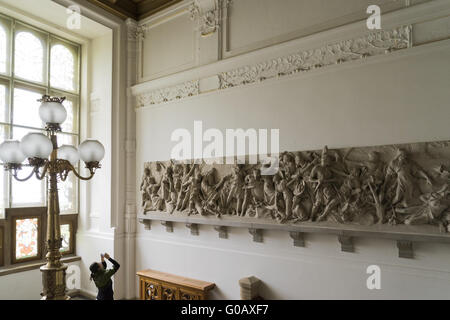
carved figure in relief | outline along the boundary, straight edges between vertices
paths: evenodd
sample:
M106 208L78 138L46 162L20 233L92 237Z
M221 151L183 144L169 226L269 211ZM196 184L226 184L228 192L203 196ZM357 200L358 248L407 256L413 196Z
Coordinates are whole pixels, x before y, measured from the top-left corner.
M279 221L284 222L292 217L292 205L293 195L292 191L288 188L287 183L287 179L280 174L275 174L273 180L275 186L276 194L276 201L275 199L277 211L275 212L275 216Z
M344 177L344 179L337 193L340 201L340 205L337 218L340 222L344 223L353 220L356 215L363 209L364 204L362 200L363 196L361 178L361 172L360 168L354 167L350 169L350 173Z
M404 223L409 225L430 224L437 224L442 231L447 230L449 221L450 207L450 191L448 185L444 185L439 191L429 193L421 195L419 198L422 204L417 206L405 208L397 209L397 212L407 215L407 217L404 221Z
M293 218L297 221L305 221L309 219L309 214L307 210L304 205L305 200L310 200L310 196L308 194L306 181L299 177L296 179L298 180L293 191L293 199L292 203L293 211Z
M291 153L285 152L282 157L282 159L280 165L280 173L287 179L288 179L293 175L294 175L297 169L294 159L293 155Z
M189 203L188 208L188 215L194 214L198 214L203 215L203 206L202 206L204 199L201 192L201 187L202 177L200 168L197 167L194 174L182 185L182 187L187 186L189 187L188 192Z
M235 164L232 169L232 172L230 184L230 189L226 203L226 207L231 211L231 204L234 199L236 203L235 213L238 215L242 210L242 208L244 197L243 186L244 188L245 180L244 165L240 164Z
M220 190L224 184L231 175L224 176L220 181L216 183L216 168L212 168L204 174L202 179L201 186L201 190L204 197L204 202L203 206L205 211L210 214L213 214L219 217L221 216L222 200Z
M325 146L321 153L315 151L305 152L285 152L280 155L279 172L274 175L261 175L261 164L250 166L239 164L221 167L202 164L186 163L171 161L146 164L140 186L141 202L144 212L157 211L180 214L214 215L219 218L226 214L232 214L242 217L273 220L283 223L301 223L308 220L318 222L327 220L343 224L393 224L416 225L426 224L439 226L442 230L449 230L450 212L450 143L445 142L410 147L417 151L408 153L403 149L395 149L396 153L393 157L389 147L377 147L363 148L363 153L352 154L354 149L330 150ZM433 184L430 175L423 169L423 165L433 173ZM202 169L206 165L206 171Z
M149 185L147 189L149 190L150 198L151 199L150 208L153 210L159 211L163 210L163 207L164 203L162 198L160 197L159 192L161 184L161 182L157 183L155 178L152 175L150 178Z
M294 179L300 177L305 177L309 176L311 171L316 163L313 161L308 161L302 156L300 152L297 152L295 156L295 172L293 177L292 178Z
M425 179L427 183L431 186L432 184L431 180L427 173L424 172L420 166L410 159L409 160L406 151L398 148L396 157L392 160L387 169L386 179L391 185L391 189L393 192L392 206L405 208L414 205L418 204L418 196L420 193L420 188L417 182L419 178Z
M249 190L251 198L256 209L261 207L263 206L265 201L264 182L261 176L261 174L260 169L254 168L252 171L252 175L249 175L246 184L245 189Z
M183 167L181 181L180 190L178 194L176 206L176 210L180 211L184 211L184 210L187 206L189 200L189 196L186 196L189 190L189 186L185 184L193 174L195 169L195 165L192 165L183 163L182 166Z
M442 164L434 168L435 173L437 176L438 177L442 179L448 183L450 183L450 169L445 166L445 165Z
M317 165L312 169L309 181L315 183L314 194L314 200L310 220L313 221L320 221L325 220L329 213L337 207L339 203L337 196L337 189L335 183L339 180L335 178L335 172L331 169L327 146L322 150L321 163ZM321 210L322 212L317 218L317 216Z
M253 185L254 181L254 176L251 174L247 174L244 180L245 181L245 185L243 187L244 197L242 206L240 214L238 213L239 216L245 216L248 208L251 203L252 199L251 189L250 185Z
M142 200L141 206L144 207L145 207L147 202L150 201L150 194L148 190L149 185L150 187L151 179L151 172L149 168L145 168L144 170L144 174L140 187L141 194Z
M361 191L360 198L363 203L361 208L358 210L369 210L364 205L372 207L377 221L380 224L385 222L385 180L386 164L381 160L379 152L371 151L367 153L368 159L356 161L357 160L352 160L347 157L346 160L348 162L353 166L361 169L360 179L361 187ZM349 155L353 149L350 149L348 155Z
M265 204L270 207L275 205L275 187L274 185L272 176L266 175L262 178L264 182L263 189L264 187L264 194Z
M167 211L171 212L172 213L175 208L176 195L174 183L173 178L173 168L172 166L168 166L165 172L162 177L161 184L161 198L164 200Z

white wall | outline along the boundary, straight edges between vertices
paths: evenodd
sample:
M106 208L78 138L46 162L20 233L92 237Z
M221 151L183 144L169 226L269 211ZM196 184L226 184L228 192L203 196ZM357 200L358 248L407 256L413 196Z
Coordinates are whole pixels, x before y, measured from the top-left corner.
M85 111L87 114L83 125L84 133L82 139L91 138L102 142L106 150L105 157L102 161L102 168L96 172L95 178L87 182L79 182L86 186L91 192L86 209L88 217L88 228L104 232L110 231L111 221L111 188L109 187L111 184L111 113L112 91L112 31L108 34L91 40L91 50L89 58L89 64L91 65L90 82L90 100L89 107Z
M33 270L1 276L0 279L0 300L37 300L41 299L40 293L42 292L42 273L38 268ZM67 263L68 266L73 265L80 266L80 260L75 262Z
M179 101L138 109L136 118L137 142L137 177L142 177L143 162L169 159L171 147L175 145L170 139L172 131L178 128L186 128L192 132L194 120L202 120L204 128L219 128L224 133L224 128L280 128L280 150L308 150L322 148L326 143L330 148L441 140L450 139L448 120L450 116L450 48L448 44L432 50L416 50L414 54L400 53L385 57L339 66L330 67L326 70L252 85L209 93ZM450 298L450 253L448 245L429 243L415 244L415 260L399 259L395 241L376 239L357 239L355 243L356 253L341 253L336 237L327 235L307 235L305 248L294 248L287 232L265 232L263 244L253 243L246 229L231 228L228 240L220 239L211 226L200 226L200 236L194 238L183 224L175 224L174 234L166 233L164 227L154 220L149 231L139 224L136 245L136 270L150 268L213 282L217 285L212 298L239 299L238 279L253 275L264 281L263 297L271 299L350 298L387 299L414 298L437 299ZM372 264L380 265L382 272L382 290L372 292L366 288L366 267Z

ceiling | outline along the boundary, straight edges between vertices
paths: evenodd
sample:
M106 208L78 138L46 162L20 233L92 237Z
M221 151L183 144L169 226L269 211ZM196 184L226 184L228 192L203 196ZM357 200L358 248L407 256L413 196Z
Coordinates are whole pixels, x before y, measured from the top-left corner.
M132 18L136 20L140 20L168 7L183 0L87 0L90 2L118 16L123 19Z

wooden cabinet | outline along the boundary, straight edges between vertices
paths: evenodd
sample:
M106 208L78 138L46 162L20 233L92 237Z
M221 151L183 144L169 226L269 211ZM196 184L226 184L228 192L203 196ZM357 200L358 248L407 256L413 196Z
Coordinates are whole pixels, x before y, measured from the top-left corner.
M215 287L214 283L197 280L170 274L154 270L143 270L136 273L139 277L140 299L143 300L206 300L208 292Z

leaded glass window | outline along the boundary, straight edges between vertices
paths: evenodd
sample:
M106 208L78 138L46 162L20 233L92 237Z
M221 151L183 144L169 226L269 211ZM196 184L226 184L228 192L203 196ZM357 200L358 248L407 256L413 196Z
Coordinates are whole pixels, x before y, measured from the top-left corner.
M65 46L60 44L52 45L51 52L51 75L50 82L52 87L63 89L69 91L73 91L75 88L75 63L74 54Z
M6 73L7 69L7 37L5 28L1 25L0 26L0 73Z
M15 75L21 78L37 82L44 82L44 43L34 34L30 32L22 31L15 35L14 68Z
M39 252L38 235L38 226L39 218L26 218L24 219L16 219L15 222L15 259L20 260L32 258L37 257Z
M70 251L71 231L70 224L61 224L60 228L62 240L62 245L60 249L60 250L62 253Z
M79 137L79 83L80 45L54 35L12 18L0 14L0 143L5 139L20 139L29 132L44 132L44 125L40 119L38 109L40 104L37 100L44 94L55 96L65 96L67 100L63 103L67 111L67 119L62 126L63 136L58 138L58 145L69 144L78 145ZM46 181L39 181L33 178L24 183L18 182L11 178L10 173L0 172L0 190L4 196L0 200L0 220L5 208L46 206L46 198L47 186ZM67 181L60 184L60 210L62 214L77 213L78 209L78 180L69 175ZM24 176L30 168L23 168Z

